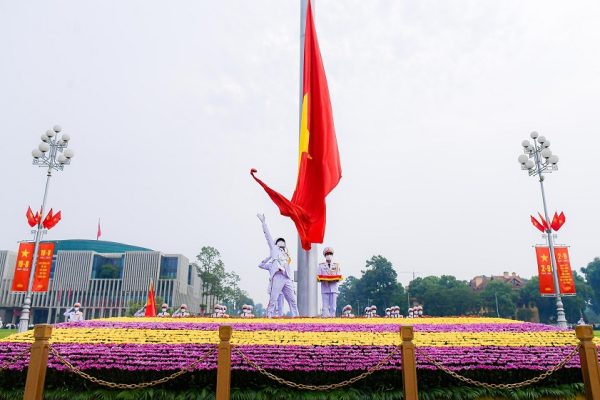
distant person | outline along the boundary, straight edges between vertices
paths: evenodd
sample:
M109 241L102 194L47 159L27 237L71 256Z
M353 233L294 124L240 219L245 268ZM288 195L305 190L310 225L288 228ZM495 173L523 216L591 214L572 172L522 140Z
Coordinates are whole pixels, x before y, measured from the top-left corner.
M170 315L170 313L168 311L168 304L164 303L161 308L162 311L157 314L158 317L169 317Z
M190 314L187 310L187 306L186 304L182 304L178 310L174 312L172 316L175 317L189 317L190 315Z
M275 316L275 308L279 297L282 293L288 303L292 316L298 316L298 311L295 291L291 277L291 271L290 267L291 259L288 253L285 240L282 238L273 241L266 222L264 214L256 214L262 224L263 231L269 247L270 254L268 258L264 260L261 267L268 270L271 281L270 287L271 289L269 295L270 297L267 309L267 316L271 317Z
M81 304L77 301L72 308L67 311L63 314L66 318L67 323L68 322L79 322L84 320L83 314L81 310L80 311Z
M339 263L333 262L333 256L334 252L332 247L327 247L322 251L326 261L319 264L319 267L317 279L321 284L322 308L322 317L335 317L336 315L338 290L339 282L341 279Z
M134 313L134 317L144 317L145 315L145 311L146 307L144 305L143 307L139 309Z

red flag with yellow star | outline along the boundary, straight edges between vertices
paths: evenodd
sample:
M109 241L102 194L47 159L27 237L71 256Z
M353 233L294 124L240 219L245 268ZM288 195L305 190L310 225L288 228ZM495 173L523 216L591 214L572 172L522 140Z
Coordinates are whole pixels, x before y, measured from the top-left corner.
M304 249L309 250L312 243L323 243L326 220L326 197L336 186L341 178L341 166L327 81L322 61L313 19L311 5L309 0L307 11L304 51L303 78L303 94L300 130L299 159L299 169L296 186L291 201L271 188L255 176L256 169L251 170L252 176L264 189L279 209L282 215L288 216L294 221Z

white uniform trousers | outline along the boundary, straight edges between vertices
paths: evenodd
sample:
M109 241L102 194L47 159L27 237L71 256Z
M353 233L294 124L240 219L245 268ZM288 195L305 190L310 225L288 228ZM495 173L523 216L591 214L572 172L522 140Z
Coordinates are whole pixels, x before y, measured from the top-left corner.
M284 276L281 272L276 272L272 279L270 297L267 309L267 316L272 318L275 314L275 307L281 293L288 303L291 312L293 316L298 316L298 311L295 291L291 279Z
M336 313L337 303L337 299L338 293L322 293L322 317L335 317Z

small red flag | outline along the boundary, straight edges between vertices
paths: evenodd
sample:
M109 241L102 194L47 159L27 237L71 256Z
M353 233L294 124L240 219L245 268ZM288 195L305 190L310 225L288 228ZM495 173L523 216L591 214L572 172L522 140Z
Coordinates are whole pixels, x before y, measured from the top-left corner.
M156 312L156 304L155 300L154 285L152 280L150 283L145 310L145 317L156 317L157 313Z
M559 225L559 229L563 226L566 221L566 216L565 218L564 212L561 211L561 212L558 218Z
M540 213L538 213L539 216L542 224L545 230L549 230L550 228L550 227L547 221L542 217Z
M53 216L53 210L52 207L44 219L42 224L44 228L49 229L50 229L49 224L50 226Z
M533 225L543 233L545 232L544 226L538 222L536 218L533 216L531 216L531 221Z
M101 235L101 232L100 219L98 221L97 236L97 241Z
M559 218L558 214L556 211L551 222L551 226L552 230L557 231L560 229Z
M33 213L30 207L29 206L26 215L28 223L31 226L29 227L34 227L37 223L36 217Z
M50 229L54 227L61 219L61 211L57 212L59 213L54 214L48 223L44 225L47 229Z

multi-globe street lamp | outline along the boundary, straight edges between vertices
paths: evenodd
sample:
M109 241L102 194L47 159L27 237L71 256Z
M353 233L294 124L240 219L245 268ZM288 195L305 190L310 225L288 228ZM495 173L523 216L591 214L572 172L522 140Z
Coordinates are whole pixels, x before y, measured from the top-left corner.
M550 141L536 132L532 132L530 136L533 141L525 140L521 143L524 150L524 154L520 155L518 159L522 169L528 171L529 176L538 176L541 190L545 220L550 222L544 187L544 174L558 170L557 164L559 160L558 156L553 154L550 148ZM550 258L553 276L553 280L555 292L557 313L557 325L562 328L567 328L567 322L565 315L563 304L560 294L557 265L554 249L554 243L551 227L545 224L545 230L550 254Z
M45 232L43 228L43 217L47 198L50 179L54 170L58 171L62 171L65 165L69 164L74 155L73 150L67 148L71 137L67 134L58 135L61 131L61 127L57 125L40 136L42 141L37 148L32 151L33 160L33 164L43 168L47 168L47 176L42 204L39 218L37 224L37 228L31 233L35 233L35 243L32 264L30 270L28 286L22 309L18 327L18 332L24 332L28 330L31 304L33 279L37 265L37 261L40 241L42 236Z

